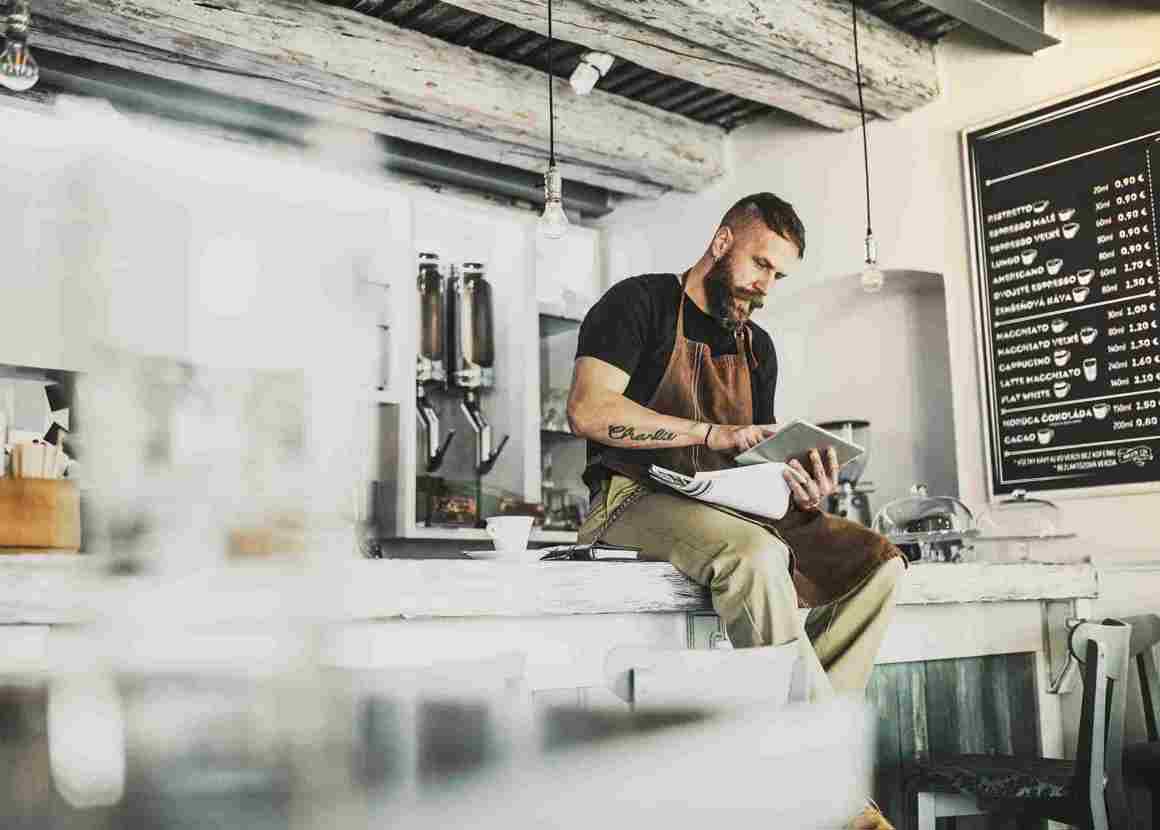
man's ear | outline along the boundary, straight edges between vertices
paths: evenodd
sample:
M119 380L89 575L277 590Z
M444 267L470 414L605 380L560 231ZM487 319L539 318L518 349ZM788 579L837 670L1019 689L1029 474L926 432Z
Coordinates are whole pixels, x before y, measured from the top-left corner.
M728 253L734 242L735 237L731 228L726 225L721 225L715 234L711 244L711 251L714 259L719 259Z

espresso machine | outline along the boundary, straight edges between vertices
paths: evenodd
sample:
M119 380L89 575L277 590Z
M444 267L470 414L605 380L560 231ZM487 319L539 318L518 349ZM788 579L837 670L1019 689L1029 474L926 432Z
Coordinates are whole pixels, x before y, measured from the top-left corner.
M818 423L819 427L833 433L844 440L859 445L865 449L864 453L844 466L839 472L838 491L827 498L826 512L855 521L869 528L873 519L868 496L874 490L868 486L859 484L870 454L869 431L870 421L855 419L825 421Z
M490 472L503 450L510 436L505 436L496 449L492 449L492 432L480 406L482 392L495 386L495 336L491 286L485 278L485 266L478 262L465 262L460 269L452 265L447 283L447 325L448 387L462 392L461 408L476 436L475 471L477 479Z
M420 327L416 377L417 387L416 417L426 437L424 458L427 473L434 473L441 465L455 433L452 429L440 443L440 418L431 398L431 392L446 383L446 329L445 318L447 299L445 295L445 282L437 253L419 253L417 285L419 304Z

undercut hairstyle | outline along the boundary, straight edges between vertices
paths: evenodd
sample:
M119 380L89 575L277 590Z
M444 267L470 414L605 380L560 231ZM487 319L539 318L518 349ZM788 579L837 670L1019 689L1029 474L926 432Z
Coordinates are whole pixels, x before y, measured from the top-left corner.
M799 250L799 259L805 254L805 231L804 226L791 204L768 191L749 195L736 202L726 213L722 219L720 225L730 227L734 233L738 233L758 221L762 221L766 227L795 244Z

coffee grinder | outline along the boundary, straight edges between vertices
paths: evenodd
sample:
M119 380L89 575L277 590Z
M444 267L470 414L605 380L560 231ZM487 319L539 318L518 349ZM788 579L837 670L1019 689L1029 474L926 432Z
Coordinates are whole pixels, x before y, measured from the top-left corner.
M870 421L855 419L844 419L822 422L817 425L845 440L864 447L864 453L844 466L839 472L838 491L827 498L826 512L855 521L869 528L873 519L868 496L874 490L868 486L859 486L860 479L865 469L870 453Z
M452 265L447 285L447 343L449 359L448 385L462 393L461 408L475 434L476 440L475 466L477 521L482 517L482 494L481 477L490 472L503 450L510 436L505 436L496 449L492 449L492 431L482 411L480 397L483 390L494 388L495 383L494 356L495 351L494 322L491 287L485 277L485 266L478 262L465 262L460 269Z
M417 283L420 323L416 378L417 386L417 419L426 436L424 458L427 474L434 473L441 465L455 432L451 429L440 444L440 417L430 397L431 391L442 386L446 381L445 340L445 285L438 254L424 252L419 254Z

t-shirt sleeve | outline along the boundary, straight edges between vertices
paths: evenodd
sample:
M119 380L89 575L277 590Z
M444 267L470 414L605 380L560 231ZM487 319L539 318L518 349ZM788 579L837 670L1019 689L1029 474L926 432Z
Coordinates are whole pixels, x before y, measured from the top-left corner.
M611 364L631 375L640 362L647 343L651 310L648 293L640 279L626 279L612 286L588 312L580 328L576 357L594 357Z
M758 424L770 424L776 422L775 407L776 388L778 376L778 364L776 351L773 341L766 332L758 332L753 339L755 355L758 360L756 395L754 402L754 422Z

